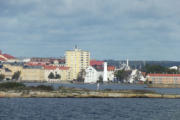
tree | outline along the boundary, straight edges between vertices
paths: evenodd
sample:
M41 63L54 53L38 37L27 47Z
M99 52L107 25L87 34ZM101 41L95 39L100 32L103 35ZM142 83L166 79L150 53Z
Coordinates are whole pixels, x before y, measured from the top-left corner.
M55 77L55 79L61 79L61 76L58 74L56 74Z
M147 73L147 74L150 73L162 73L175 74L180 72L177 70L172 69L174 70L172 70L166 67L159 65L151 65L147 64L143 69L143 71Z
M5 75L1 74L0 75L0 81L1 81L5 79Z
M20 77L21 73L22 72L18 71L14 73L12 77L13 80L18 80Z
M54 79L55 78L54 73L51 72L48 77L50 79Z
M124 70L119 70L115 72L115 75L118 81L124 82L125 79L126 81L129 77L131 73L131 71L127 71L123 69Z
M101 74L98 79L97 83L103 83L103 76Z
M77 79L78 82L84 82L86 73L85 69L82 69L79 73Z

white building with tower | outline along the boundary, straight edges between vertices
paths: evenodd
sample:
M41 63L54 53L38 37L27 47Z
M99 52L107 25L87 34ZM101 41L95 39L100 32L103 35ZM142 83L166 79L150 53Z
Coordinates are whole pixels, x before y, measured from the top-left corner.
M98 79L99 81L100 75L103 79L103 82L113 81L114 79L114 75L115 67L111 66L108 66L106 61L105 63L104 61L103 66L97 65L99 66L89 66L86 70L86 74L84 83L97 83Z
M127 58L126 63L120 63L119 69L117 70L124 70L128 71L132 69L130 68L129 64L129 60Z

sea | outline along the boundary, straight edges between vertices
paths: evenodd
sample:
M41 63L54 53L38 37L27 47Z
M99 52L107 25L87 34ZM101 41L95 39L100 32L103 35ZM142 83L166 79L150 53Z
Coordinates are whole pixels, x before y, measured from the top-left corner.
M146 98L0 98L0 120L180 120L180 99L168 99ZM100 85L101 90L102 89L148 89L163 93L169 93L173 94L180 93L180 89L167 89L161 88L163 89L148 88L143 85L118 85L112 84L110 85ZM85 85L81 84L50 84L57 88L60 86L64 86L81 88L96 89L96 85L89 84ZM30 85L40 85L36 83L32 84Z

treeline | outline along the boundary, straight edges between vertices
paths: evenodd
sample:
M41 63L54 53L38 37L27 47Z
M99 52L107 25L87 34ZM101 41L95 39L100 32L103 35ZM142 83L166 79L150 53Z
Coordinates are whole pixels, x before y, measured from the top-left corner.
M171 69L170 69L167 67L166 67L159 65L151 65L147 64L142 70L144 72L146 72L146 74L153 73L158 73L171 74L179 74L180 73L179 70Z

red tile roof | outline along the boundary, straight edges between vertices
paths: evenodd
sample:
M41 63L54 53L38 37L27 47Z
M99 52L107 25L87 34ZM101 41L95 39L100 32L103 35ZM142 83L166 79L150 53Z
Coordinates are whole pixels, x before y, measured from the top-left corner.
M146 72L141 72L144 77L146 76Z
M44 69L49 70L53 70L57 69L57 66L44 66Z
M96 70L101 71L105 70L104 69L104 67L102 66L93 66ZM110 71L114 71L115 69L115 67L113 66L108 66L107 70Z
M160 76L158 77L180 77L180 74L148 74L148 76L156 77Z
M115 71L115 67L113 66L108 66L108 71Z
M4 58L0 57L0 61L6 61Z
M30 66L45 66L47 64L43 62L28 62L27 65Z
M91 66L98 65L103 65L104 63L104 61L101 61L91 60L90 63Z
M67 67L59 67L60 70L69 70L71 68Z
M50 70L54 70L58 68L60 70L69 70L71 68L67 67L61 67L49 65L48 67L47 65L43 67L45 68L43 69Z
M8 54L4 54L2 55L8 59L14 59L16 58Z

